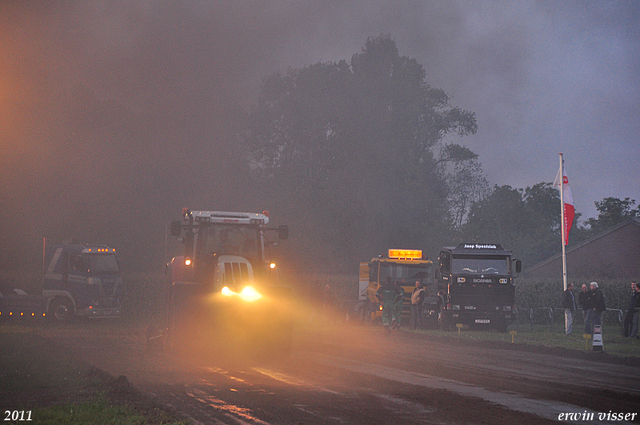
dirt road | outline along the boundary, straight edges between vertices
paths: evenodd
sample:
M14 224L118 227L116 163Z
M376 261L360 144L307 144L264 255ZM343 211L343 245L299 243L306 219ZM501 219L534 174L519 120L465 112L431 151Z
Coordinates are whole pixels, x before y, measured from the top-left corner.
M265 361L243 352L213 349L205 353L181 352L150 352L146 347L143 329L120 326L112 329L103 323L48 329L45 335L71 349L85 361L116 376L123 375L134 386L195 423L240 424L383 424L394 423L417 424L543 424L571 417L571 423L625 423L607 420L608 413L626 414L627 422L639 423L640 391L639 367L581 359L575 357L516 350L503 346L452 343L402 331L387 337L377 328L358 326L304 326L297 329L293 353L290 358Z

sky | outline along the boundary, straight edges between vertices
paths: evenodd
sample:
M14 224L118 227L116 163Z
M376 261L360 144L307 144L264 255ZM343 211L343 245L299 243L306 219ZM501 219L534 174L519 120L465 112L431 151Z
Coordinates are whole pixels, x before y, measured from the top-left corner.
M447 92L451 104L476 113L478 134L449 140L469 147L478 154L489 183L522 188L541 182L552 182L559 167L558 153L563 153L575 205L583 220L596 215L595 202L607 197L640 199L640 78L640 1L457 1L453 0L411 1L402 0L332 1L97 0L32 2L5 0L0 3L0 202L30 212L28 218L14 223L14 208L2 208L3 232L25 225L40 235L64 217L76 217L75 205L85 205L88 192L118 199L134 210L172 210L200 198L174 195L171 181L196 188L234 157L231 150L205 152L208 141L219 145L229 131L229 104L246 109L256 102L262 80L272 74L317 63L347 59L362 50L367 37L388 34L395 41L401 55L412 57L425 67L427 84ZM157 130L126 143L108 138L99 131L85 133L82 127L109 128L92 108L118 116L125 110L134 112L139 120L158 123ZM98 214L107 201L98 200L89 207L104 223L114 218ZM87 118L80 123L68 121L72 108L80 108ZM150 226L161 227L169 218L163 211ZM91 174L113 182L84 182Z
M297 34L284 49L278 49L281 62L300 67L313 62L339 60L360 49L366 36L383 33L392 35L402 55L416 58L426 69L428 84L445 90L454 105L476 113L479 129L476 135L453 141L466 145L477 153L490 183L522 188L541 182L552 182L559 168L559 152L563 154L576 209L583 214L582 219L597 216L595 202L607 197L640 199L640 79L640 2L622 1L369 1L365 2L328 2L329 6L317 12L301 36L293 23L290 28Z

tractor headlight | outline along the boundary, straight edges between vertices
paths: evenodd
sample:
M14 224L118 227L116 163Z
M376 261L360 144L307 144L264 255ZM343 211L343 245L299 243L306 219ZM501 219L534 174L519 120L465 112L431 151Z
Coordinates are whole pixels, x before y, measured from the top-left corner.
M254 301L259 299L263 296L255 290L255 289L250 286L248 286L244 288L243 289L239 295L243 300L248 301Z
M226 297L237 296L243 300L250 302L255 301L263 297L257 290L250 286L245 286L239 294L231 290L226 286L221 289L221 294Z

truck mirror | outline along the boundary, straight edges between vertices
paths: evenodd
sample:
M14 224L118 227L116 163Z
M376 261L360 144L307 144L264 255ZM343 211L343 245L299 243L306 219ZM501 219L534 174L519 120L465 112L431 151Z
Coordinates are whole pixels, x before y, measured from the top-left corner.
M282 240L287 240L288 238L288 226L286 225L280 225L278 228L278 238Z
M516 260L515 266L516 272L516 273L520 273L522 269L522 264L520 260Z
M170 228L170 232L172 236L180 236L182 228L181 222L179 221L172 221L171 224Z

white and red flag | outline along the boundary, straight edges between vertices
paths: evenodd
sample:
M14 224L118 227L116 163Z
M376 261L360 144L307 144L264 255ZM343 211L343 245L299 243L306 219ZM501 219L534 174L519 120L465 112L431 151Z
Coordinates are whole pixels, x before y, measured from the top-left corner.
M563 165L558 171L556 178L553 184L557 189L562 191L564 203L563 207L564 209L564 221L563 225L564 237L564 244L567 245L569 233L574 219L575 213L574 206L568 179ZM560 183L562 175L562 187Z

